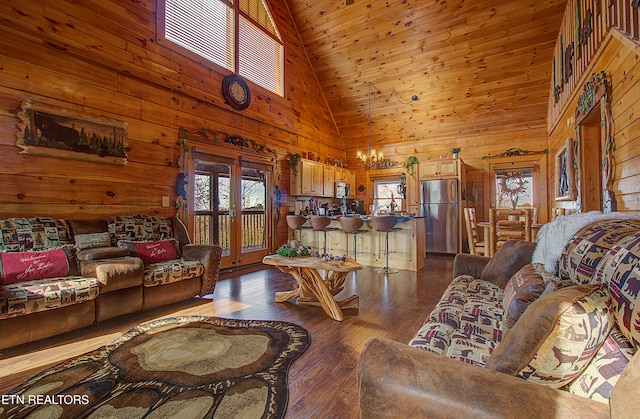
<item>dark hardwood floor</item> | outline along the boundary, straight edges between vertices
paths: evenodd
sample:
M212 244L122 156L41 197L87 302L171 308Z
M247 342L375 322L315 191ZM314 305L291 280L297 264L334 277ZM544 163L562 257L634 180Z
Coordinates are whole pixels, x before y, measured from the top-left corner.
M14 348L0 351L0 393L4 393L22 381L48 366L106 344L124 332L140 323L158 318L180 315L201 315L243 319L277 320L293 322L307 328L311 337L311 344L303 354L293 363L289 372L289 400L286 418L353 418L359 416L356 371L358 357L366 342L375 335L407 343L422 324L452 278L453 256L428 256L424 270L416 273L405 271L385 277L368 268L350 275L345 282L345 289L337 299L358 293L360 309L345 310L345 321L337 322L327 317L320 307L273 302L274 292L290 290L295 282L292 277L277 270L258 266L234 272L223 272L211 298L196 298L177 304L129 316L109 320L82 330Z

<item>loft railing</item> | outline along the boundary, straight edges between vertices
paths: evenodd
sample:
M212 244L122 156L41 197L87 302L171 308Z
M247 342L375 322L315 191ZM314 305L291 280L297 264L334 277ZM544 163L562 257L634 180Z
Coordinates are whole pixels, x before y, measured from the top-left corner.
M564 111L577 86L605 39L608 31L614 27L636 40L640 39L640 22L639 13L640 1L634 0L568 0L562 24L558 36L554 53L549 104L548 124L550 128L554 126Z
M230 251L230 245L231 217L228 211L220 211L216 221L212 212L204 211L196 211L195 218L195 229L194 240L196 244L217 244L221 246L224 252ZM266 222L265 210L255 209L243 209L240 219L241 237L241 245L243 250L250 249L262 249L266 247Z

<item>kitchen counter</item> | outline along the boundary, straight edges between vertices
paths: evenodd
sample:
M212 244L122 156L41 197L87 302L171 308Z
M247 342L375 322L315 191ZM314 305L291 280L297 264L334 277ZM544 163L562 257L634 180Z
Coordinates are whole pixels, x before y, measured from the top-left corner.
M397 215L398 222L403 222L408 221L412 219L422 219L427 218L423 216L405 215ZM354 215L348 214L347 217L359 217L365 222L371 222L371 215L364 216L366 215ZM343 216L339 215L333 216L327 216L332 220L338 220ZM291 211L286 215L294 215ZM313 216L305 216L305 218L309 219Z
M389 233L389 267L397 269L415 271L424 268L425 250L425 231L424 216L398 216L398 223L395 227L401 230ZM367 231L357 235L357 261L365 266L374 267L383 267L385 258L384 252L385 234L374 230L370 222L370 217L361 216L364 222L361 230ZM336 255L340 255L353 251L353 235L342 232L342 227L339 220L340 216L330 216L331 220L329 228L334 229L327 232L327 252ZM311 230L311 221L307 221L301 231L301 241L303 245L311 246L312 250L322 249L323 243L323 233ZM297 239L297 233L289 230L289 239ZM349 257L353 257L353 253L349 253Z

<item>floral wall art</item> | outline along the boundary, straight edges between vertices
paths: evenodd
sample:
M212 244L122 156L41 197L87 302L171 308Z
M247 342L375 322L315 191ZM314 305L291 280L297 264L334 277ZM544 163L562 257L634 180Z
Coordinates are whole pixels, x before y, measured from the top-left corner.
M530 190L531 180L531 172L526 173L522 171L510 171L497 174L496 178L497 186L497 208L510 208L515 209L520 206L531 206L531 194Z

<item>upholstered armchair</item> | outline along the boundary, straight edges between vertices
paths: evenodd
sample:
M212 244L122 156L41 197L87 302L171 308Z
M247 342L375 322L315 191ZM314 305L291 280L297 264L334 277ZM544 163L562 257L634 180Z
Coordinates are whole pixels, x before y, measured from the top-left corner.
M110 217L106 221L113 244L130 250L131 255L140 257L144 264L143 289L143 310L187 299L196 295L202 296L212 293L218 278L222 248L218 246L192 244L185 226L177 217L163 217L144 215L125 215Z
M222 250L221 246L191 244L187 229L180 219L176 217L170 217L174 233L174 237L178 240L183 259L191 261L198 261L202 263L204 268L201 287L199 295L203 296L209 294L213 293L219 274Z

